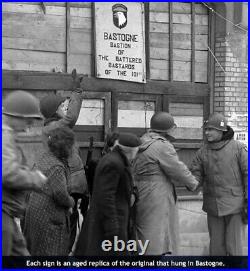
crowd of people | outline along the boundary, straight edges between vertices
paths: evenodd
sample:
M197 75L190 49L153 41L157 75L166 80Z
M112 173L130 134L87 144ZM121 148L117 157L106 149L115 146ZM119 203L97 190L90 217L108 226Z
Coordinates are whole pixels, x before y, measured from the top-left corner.
M178 255L179 242L177 196L175 189L175 183L185 186L191 191L203 190L203 209L207 214L207 220L210 239L210 255L216 256L235 255L242 255L243 228L247 223L248 196L248 164L246 146L233 139L234 132L222 114L213 113L204 124L204 144L194 157L190 169L180 160L172 143L176 126L173 116L167 112L156 112L151 119L149 131L140 137L132 133L120 133L116 131L108 135L102 157L97 161L93 161L92 176L85 175L83 163L79 153L79 149L72 130L78 118L83 98L79 77L73 73L74 86L67 110L63 108L64 97L54 94L47 95L40 101L26 91L14 91L3 100L2 136L2 256L60 256L143 255ZM32 169L27 166L26 158L16 139L17 133L31 127L35 119L43 119L43 150ZM120 240L131 245L118 250L107 247L115 240ZM76 232L78 220L79 202L83 216L81 231L76 241ZM139 246L132 250L133 240L145 245L143 253ZM72 252L74 241L76 244Z

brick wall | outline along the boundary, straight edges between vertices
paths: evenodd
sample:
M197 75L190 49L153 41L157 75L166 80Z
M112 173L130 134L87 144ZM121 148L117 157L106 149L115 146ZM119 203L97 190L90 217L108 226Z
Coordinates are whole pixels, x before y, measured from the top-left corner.
M214 97L214 112L219 112L224 114L227 118L230 126L237 132L248 132L248 61L247 48L248 46L247 33L233 32L223 36L218 33L215 40L215 56L225 71L225 74L224 72L215 60L215 74Z

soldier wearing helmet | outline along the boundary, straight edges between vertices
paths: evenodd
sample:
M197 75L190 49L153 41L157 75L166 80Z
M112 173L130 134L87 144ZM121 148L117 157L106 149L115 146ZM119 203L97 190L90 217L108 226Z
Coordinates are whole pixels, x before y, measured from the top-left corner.
M214 112L204 124L205 134L205 140L204 144L196 154L191 166L191 171L200 183L203 188L203 209L207 214L207 220L210 239L210 256L238 256L243 255L243 245L242 241L243 235L244 223L247 223L248 179L248 167L247 148L240 142L233 139L234 135L233 129L227 125L227 119L221 114Z
M15 91L6 97L3 103L2 114L2 256L26 256L30 255L27 249L25 240L19 226L20 220L24 216L26 192L33 190L40 190L47 180L47 179L39 170L30 170L26 164L26 161L23 153L16 140L17 133L24 130L31 125L35 119L41 119L42 117L40 113L38 100L32 95L23 91Z
M138 239L144 241L149 240L149 244L146 255L158 255L169 254L176 255L178 252L178 221L176 201L176 194L173 180L178 183L186 185L189 189L193 190L197 187L198 183L184 163L180 161L174 148L171 142L174 137L174 132L176 125L172 116L166 112L157 112L151 117L150 130L142 138L143 143L140 147L134 164L135 180L139 194L139 199L136 205L136 226Z
M50 94L42 98L40 102L41 111L45 119L44 122L44 127L43 131L44 135L44 139L47 140L47 134L52 130L56 128L63 127L68 127L73 129L78 119L82 104L83 98L83 91L80 87L81 79L77 74L75 68L72 72L73 84L73 90L70 97L67 108L65 111L64 102L67 99L59 95L54 94ZM70 170L70 178L69 182L68 187L69 192L75 201L75 205L71 217L71 227L72 231L71 238L69 246L70 250L74 242L76 234L78 214L77 205L78 199L84 199L83 202L88 202L87 195L86 197L88 191L86 178L82 160L79 153L79 148L76 141L72 149L72 155L68 158L68 162ZM86 205L81 209L83 215L86 211L88 206Z

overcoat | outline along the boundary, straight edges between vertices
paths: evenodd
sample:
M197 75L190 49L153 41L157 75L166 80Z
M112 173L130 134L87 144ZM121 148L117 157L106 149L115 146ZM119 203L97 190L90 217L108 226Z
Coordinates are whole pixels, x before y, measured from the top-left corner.
M109 252L105 252L102 248L102 242L105 240L109 240L113 243L115 235L120 240L127 242L130 237L130 203L133 186L133 182L129 162L118 145L113 150L113 151L105 155L99 162L97 166L94 181L93 192L89 210L86 219L84 223L76 246L75 255L80 256L123 255L127 255L129 251L115 252L113 248Z
M139 195L139 199L136 205L136 220L137 238L145 243L149 239L149 244L145 254L148 255L158 255L167 254L178 255L178 241L179 237L178 222L178 217L176 201L176 194L173 180L178 183L185 185L192 189L196 188L197 182L188 169L185 164L180 161L174 148L168 139L153 132L149 132L142 137L143 144L141 145L134 164L135 183L138 188Z
M68 162L70 170L71 175L69 180L68 187L70 194L75 193L84 194L87 190L87 183L84 169L82 160L80 156L79 148L77 142L75 142L72 149L72 155L69 157ZM75 89L71 94L66 115L61 119L48 119L45 121L52 120L49 124L43 128L44 140L47 141L47 137L46 134L49 130L65 126L73 129L78 118L81 108L83 98L81 89ZM44 143L47 144L47 142Z
M67 256L69 252L69 238L70 234L69 213L69 208L72 208L74 204L74 200L69 194L67 188L68 179L69 175L69 171L65 165L49 152L45 152L38 160L37 164L37 168L41 170L47 177L48 181L44 186L41 193L31 192L25 216L24 232L27 242L28 248L32 256Z
M228 130L221 141L210 143L206 142L198 151L192 163L191 168L192 172L203 187L203 210L209 214L215 216L227 216L225 215L240 213L243 207L244 198L248 199L248 158L246 146L242 143L233 139L234 132L228 125Z

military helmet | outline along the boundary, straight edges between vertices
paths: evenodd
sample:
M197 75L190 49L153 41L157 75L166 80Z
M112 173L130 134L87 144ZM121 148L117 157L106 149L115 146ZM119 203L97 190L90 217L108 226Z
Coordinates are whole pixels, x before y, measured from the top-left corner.
M165 132L172 128L177 126L174 121L174 120L173 116L169 113L165 112L156 112L152 117L150 123L150 128L155 131L158 132Z
M40 112L39 104L39 100L36 97L29 93L25 91L18 90L13 92L6 97L3 101L3 106L2 110L3 114L11 116L27 118L32 118L41 119L43 118Z
M44 97L40 100L40 106L41 112L46 119L51 118L56 112L60 104L64 102L66 99L66 98L61 96L61 95L54 94L50 94Z
M225 117L222 114L218 113L214 113L210 115L208 120L206 122L205 120L204 127L205 129L210 128L222 131L227 131L227 121Z

